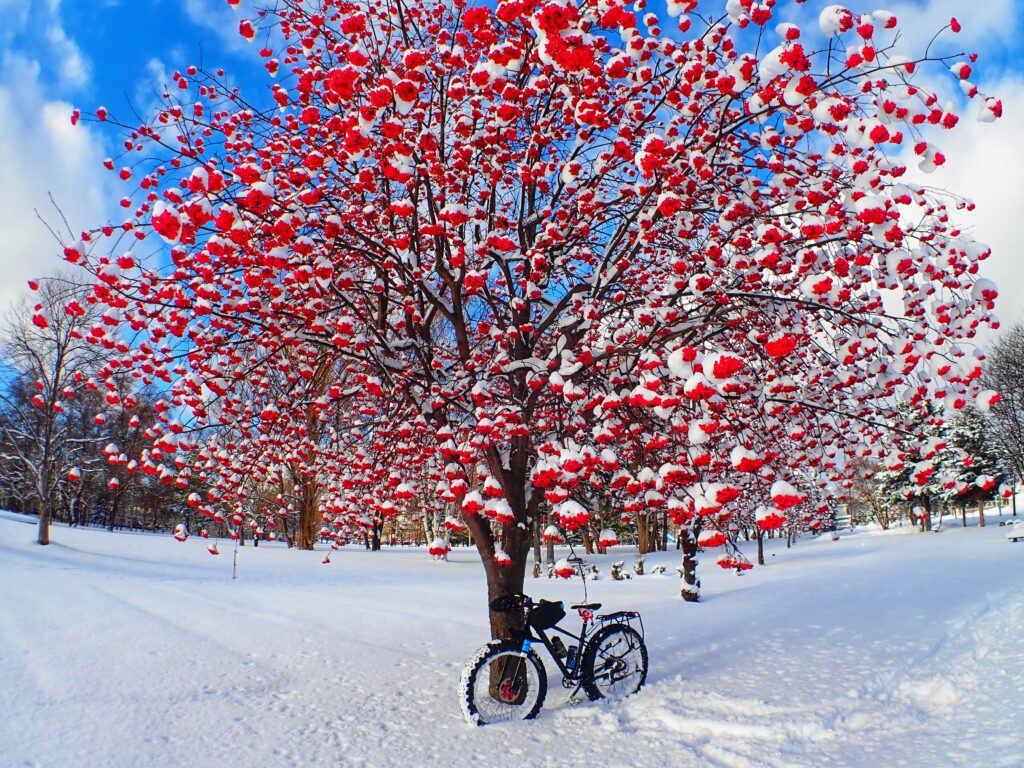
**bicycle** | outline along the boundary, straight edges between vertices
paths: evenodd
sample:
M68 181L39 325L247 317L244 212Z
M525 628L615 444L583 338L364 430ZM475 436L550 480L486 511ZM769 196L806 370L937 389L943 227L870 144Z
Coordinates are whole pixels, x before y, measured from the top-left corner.
M642 619L637 611L621 611L597 616L601 603L585 602L569 606L579 614L583 627L577 635L557 625L567 615L563 603L544 600L534 601L524 593L497 597L489 606L496 612L523 611L525 624L513 638L490 641L470 659L463 673L460 686L463 715L472 725L536 718L542 708L547 692L547 671L534 646L538 643L547 649L562 676L562 686L571 690L570 699L575 699L581 688L591 700L635 694L646 681L648 662ZM548 636L549 629L570 638L577 644L567 647L559 635Z

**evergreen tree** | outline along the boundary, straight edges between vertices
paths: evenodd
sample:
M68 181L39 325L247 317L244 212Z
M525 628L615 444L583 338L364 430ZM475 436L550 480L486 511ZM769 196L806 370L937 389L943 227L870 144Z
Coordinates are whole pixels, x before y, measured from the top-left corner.
M1010 473L1006 469L997 444L990 437L990 427L984 415L975 408L967 407L960 411L947 425L948 444L939 456L937 473L941 487L940 494L944 501L962 509L971 503L978 503L980 525L984 526L983 503L994 498L1000 486L1010 480Z
M923 530L930 529L930 516L933 500L941 496L943 491L940 455L948 444L948 428L942 420L936 417L935 409L931 409L926 416L911 413L908 407L905 414L914 426L913 433L902 435L895 442L894 448L882 462L883 469L878 474L880 505L891 513L891 517L898 518L904 513L919 522ZM925 514L921 514L917 509L923 509Z

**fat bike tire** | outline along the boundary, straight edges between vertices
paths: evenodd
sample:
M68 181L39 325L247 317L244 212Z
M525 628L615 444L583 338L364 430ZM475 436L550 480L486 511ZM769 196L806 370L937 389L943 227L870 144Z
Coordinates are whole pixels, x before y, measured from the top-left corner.
M598 630L588 642L581 661L582 681L584 691L591 700L629 696L639 691L646 681L648 666L648 654L642 635L626 624L611 624Z
M460 702L464 717L470 724L479 726L499 722L534 719L543 707L547 689L547 677L544 664L534 650L523 651L522 642L513 640L495 640L480 648L469 661L464 669L460 683Z

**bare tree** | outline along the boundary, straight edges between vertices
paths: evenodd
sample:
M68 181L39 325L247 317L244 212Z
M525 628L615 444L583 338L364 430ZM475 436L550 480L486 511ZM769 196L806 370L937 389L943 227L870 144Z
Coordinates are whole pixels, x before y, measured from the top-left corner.
M8 465L7 472L16 474L24 502L33 504L39 517L38 544L48 545L50 520L60 497L60 488L82 447L92 440L71 434L68 415L73 398L84 391L88 381L86 372L98 370L106 350L85 340L89 328L98 318L98 312L83 300L85 289L67 278L58 277L46 281L41 287L35 305L27 298L11 312L0 333L0 358L14 373L8 387L0 395L5 416L0 424L0 458Z
M989 433L995 441L1006 465L1018 480L1024 481L1024 324L1017 324L996 342L988 358L983 380L987 387L1000 393L1001 397L991 408L989 422Z
M889 528L897 511L883 493L876 476L882 468L872 461L857 458L853 463L854 474L852 480L852 485L849 492L849 499L851 514L856 516L865 515L875 522L884 530Z

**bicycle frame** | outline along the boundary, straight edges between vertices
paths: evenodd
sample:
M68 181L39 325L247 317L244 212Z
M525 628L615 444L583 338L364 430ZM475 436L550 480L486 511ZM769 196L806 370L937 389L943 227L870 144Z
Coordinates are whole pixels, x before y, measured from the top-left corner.
M590 627L593 621L592 614L588 611L581 616L583 624L579 636L557 625L546 630L537 629L528 624L524 631L524 651L529 650L529 644L538 641L544 646L562 674L565 680L579 684L582 678L580 672L581 666L579 662L583 655ZM555 650L547 633L553 631L572 639L578 643L575 665L571 670Z

